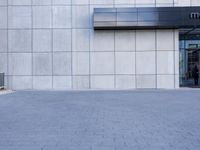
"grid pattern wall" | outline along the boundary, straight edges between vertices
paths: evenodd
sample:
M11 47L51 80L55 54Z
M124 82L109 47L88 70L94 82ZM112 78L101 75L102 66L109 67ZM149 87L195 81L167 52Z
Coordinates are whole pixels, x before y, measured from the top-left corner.
M174 88L179 86L178 81L179 72L178 69L178 31L174 30L122 31L94 31L92 25L92 16L94 7L143 7L166 6L182 6L199 5L199 0L105 0L0 0L0 72L5 72L7 88L16 89L73 89L106 88Z

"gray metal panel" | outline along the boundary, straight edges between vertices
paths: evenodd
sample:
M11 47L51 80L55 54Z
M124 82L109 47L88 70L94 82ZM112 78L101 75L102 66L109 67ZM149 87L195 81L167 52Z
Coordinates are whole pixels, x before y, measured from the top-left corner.
M138 22L142 21L146 22L151 21L158 21L159 19L159 13L157 12L142 12L138 13Z
M0 87L1 89L4 88L4 73L0 73Z
M129 13L125 12L127 13L123 13L119 12L121 13L117 13L117 22L123 22L121 21L127 22L125 21L129 22L136 21L138 20L137 15L137 13Z
M116 26L117 24L117 27L129 26L128 27L132 26L130 27L135 26L137 26L138 22L136 21L134 22L117 22Z
M102 21L102 17L104 20L103 21L106 22L106 21L111 22L116 21L116 13L111 12L107 13L103 12L101 13L97 12L99 13L96 13L94 18L94 22L102 22Z
M95 8L94 11L94 29L147 29L156 28L160 29L171 28L182 28L195 27L200 26L200 7L148 7L146 8ZM193 15L196 17L191 18L191 13L197 13L197 14ZM198 12L199 14L199 20L198 18Z
M116 23L118 22L94 22L94 26L97 27L111 27L116 26Z

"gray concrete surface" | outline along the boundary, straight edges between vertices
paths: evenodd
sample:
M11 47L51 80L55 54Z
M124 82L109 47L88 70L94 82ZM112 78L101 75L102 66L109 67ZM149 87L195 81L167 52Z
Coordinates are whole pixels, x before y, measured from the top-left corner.
M0 150L198 150L200 146L200 90L181 90L177 91L90 91L82 92L74 91L69 92L37 91L23 91L0 96Z

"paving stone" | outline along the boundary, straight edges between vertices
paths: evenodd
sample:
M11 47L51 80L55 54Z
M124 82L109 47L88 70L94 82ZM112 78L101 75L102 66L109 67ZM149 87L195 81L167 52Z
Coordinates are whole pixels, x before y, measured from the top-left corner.
M163 91L74 91L22 91L0 96L0 149L7 150L84 150L198 150L200 146L200 116L200 90L185 90Z

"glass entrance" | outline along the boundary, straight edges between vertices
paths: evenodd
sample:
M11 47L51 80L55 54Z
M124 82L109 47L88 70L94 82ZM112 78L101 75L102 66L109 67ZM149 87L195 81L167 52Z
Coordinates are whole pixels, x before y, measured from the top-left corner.
M194 79L198 79L197 74L199 74L200 70L200 34L180 34L180 39L179 44L180 50L179 48L180 54L180 86L183 87L200 87L200 82L199 84L199 80L197 84L196 85Z

